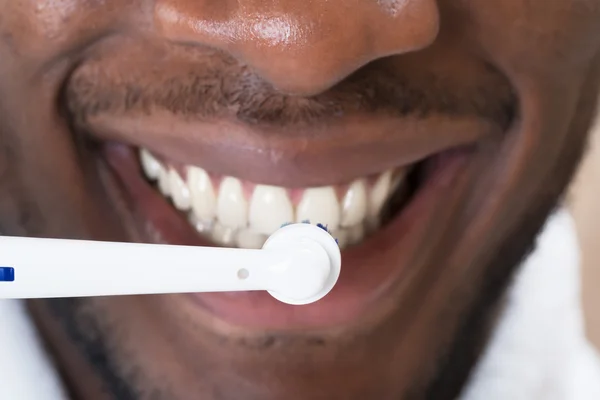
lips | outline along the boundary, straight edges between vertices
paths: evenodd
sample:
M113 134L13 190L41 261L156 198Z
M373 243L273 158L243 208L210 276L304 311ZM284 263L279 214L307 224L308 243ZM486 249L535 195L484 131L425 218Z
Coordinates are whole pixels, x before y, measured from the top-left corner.
M356 322L366 316L374 317L373 310L384 313L383 302L393 308L393 293L416 259L416 249L426 246L436 218L455 189L453 185L476 143L502 132L502 126L487 118L464 115L430 115L426 118L362 113L336 117L319 124L304 125L293 123L286 127L236 120L235 115L224 115L217 118L196 118L169 112L159 108L142 113L131 110L124 113L100 112L73 119L73 129L98 151L100 166L108 166L114 182L106 185L109 197L135 240L163 243L213 246L258 247L280 223L309 219L313 223L326 223L342 243L342 271L336 287L322 300L306 306L284 305L263 292L191 294L183 297L197 306L197 311L244 328L287 330L336 326ZM378 185L386 186L385 195L378 195Z
M379 216L382 223L378 230L374 230L362 241L357 241L342 252L342 271L336 287L323 299L315 303L302 306L293 306L281 303L264 292L204 293L185 295L201 310L230 324L248 329L274 329L278 330L324 328L351 323L367 315L372 303L382 298L388 290L392 290L407 271L411 247L422 241L432 222L436 209L443 207L444 199L451 190L453 181L458 177L471 151L467 146L430 155L413 169L420 174L420 184L411 191L409 197L391 195ZM107 185L109 195L115 204L126 204L125 213L135 221L135 229L144 242L213 246L216 242L213 235L199 234L197 227L190 223L188 213L178 209L171 196L161 193L160 174L172 184L172 180L177 180L179 184L187 182L189 177L185 174L192 166L169 166L168 156L163 156L159 162L155 156L151 160L156 164L149 169L147 154L142 162L140 153L147 153L128 144L110 142L99 144L101 165L108 165L113 174L116 185ZM224 179L211 174L210 181L222 184ZM384 171L370 179L375 182L390 172ZM414 172L402 179L408 187L408 181L414 180ZM342 187L349 189L352 184L335 185L339 194ZM145 176L148 172L158 180L154 181ZM410 166L398 166L398 170L408 170ZM379 312L384 313L385 307L378 307ZM178 178L173 178L174 171L180 174ZM163 154L168 152L168 148L163 148ZM159 166L167 172L160 172ZM393 194L402 193L397 189ZM390 208L394 213L388 215Z

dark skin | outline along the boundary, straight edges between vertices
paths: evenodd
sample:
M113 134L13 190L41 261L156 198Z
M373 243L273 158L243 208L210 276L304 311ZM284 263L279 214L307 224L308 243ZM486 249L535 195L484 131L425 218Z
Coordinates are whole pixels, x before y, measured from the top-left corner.
M151 242L132 209L116 201L109 169L89 140L169 148L173 158L255 181L278 184L294 181L306 185L327 184L349 176L370 173L419 158L425 152L468 144L470 150L459 173L450 174L441 199L429 201L407 236L382 238L378 262L407 274L385 281L387 289L351 318L332 325L291 329L240 326L198 307L179 295L45 300L30 301L30 309L75 398L88 399L451 399L458 396L496 321L507 286L549 214L559 202L583 154L600 83L600 0L524 0L294 1L212 1L184 0L88 1L0 0L0 223L0 232L7 235ZM244 155L241 144L273 149L279 155L277 169L260 155ZM358 162L341 143L352 143L363 155ZM161 242L187 243L188 235L162 237ZM228 125L230 136L221 136L215 121ZM298 151L298 138L306 145Z

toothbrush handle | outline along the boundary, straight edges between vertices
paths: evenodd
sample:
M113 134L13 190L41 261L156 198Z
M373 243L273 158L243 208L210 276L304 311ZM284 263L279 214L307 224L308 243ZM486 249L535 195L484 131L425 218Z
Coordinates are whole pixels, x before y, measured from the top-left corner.
M89 241L56 239L4 237L0 238L0 266L14 269L14 281L0 281L0 298L37 298L176 293L235 291L270 290L276 289L277 271L284 271L292 256L289 252L278 250L227 249L223 248Z

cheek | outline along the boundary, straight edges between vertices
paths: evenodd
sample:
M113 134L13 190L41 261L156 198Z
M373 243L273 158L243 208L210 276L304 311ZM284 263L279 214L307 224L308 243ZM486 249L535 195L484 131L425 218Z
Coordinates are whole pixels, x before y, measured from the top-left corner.
M64 28L77 12L77 1L28 0L22 1L0 0L0 7L3 11L0 17L0 29L4 38L10 38L10 45L13 51L24 57L30 57L40 52L44 52L44 48L48 46L51 41L59 42L66 31Z
M115 26L121 23L126 16L139 14L131 13L135 2L130 2L126 5L119 5L123 1L115 0L92 1L86 0L25 0L21 1L7 0L0 0L0 56L11 54L19 58L20 63L31 64L32 68L41 67L50 60L60 56L66 55L100 38L108 32L116 30Z
M461 29L475 47L488 59L510 71L523 75L559 78L567 71L581 70L589 65L590 61L600 49L600 0L556 0L548 2L541 2L525 0L508 0L489 2L477 2L461 0L447 8L452 15L463 23Z

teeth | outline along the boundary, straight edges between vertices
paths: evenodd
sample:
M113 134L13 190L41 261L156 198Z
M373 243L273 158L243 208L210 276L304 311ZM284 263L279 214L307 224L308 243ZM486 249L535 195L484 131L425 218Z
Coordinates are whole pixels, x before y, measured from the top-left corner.
M187 185L179 175L174 169L170 169L168 173L169 177L169 184L173 203L177 209L184 211L189 209L191 204L190 192Z
M222 246L260 249L268 237L284 223L309 221L326 225L341 247L354 245L379 228L382 208L393 192L403 181L406 170L388 171L381 174L372 185L367 184L366 179L356 179L339 200L334 186L313 187L302 190L299 202L294 204L286 188L260 184L247 186L254 188L249 195L244 192L244 186L238 178L227 176L217 185L204 169L193 166L185 167L185 174L180 174L176 168L164 165L146 150L142 149L139 155L142 169L147 178L156 182L161 193L172 200L173 205L179 210L186 212L190 223L199 233L209 236L214 242Z
M347 231L347 244L349 245L353 245L359 242L364 238L365 234L365 230L362 224L360 224L349 228Z
M206 220L200 219L196 216L194 212L193 212L189 214L188 219L190 223L198 232L203 233L209 233L212 229L213 226L215 222L214 219Z
M159 161L157 161L147 150L143 149L140 152L141 164L145 174L149 179L156 180L159 175L159 171L163 168Z
M199 219L209 221L215 218L216 214L216 198L211 180L208 174L203 169L195 167L189 167L187 171L187 181L191 194L191 206L195 216Z
M225 177L221 184L217 201L217 217L220 223L228 227L233 229L246 227L248 222L248 209L246 200L244 196L241 183L237 178L231 177Z
M367 193L366 186L363 180L356 180L350 187L346 193L342 202L342 206L341 227L347 227L355 225L363 221L367 211Z
M158 173L158 185L159 189L163 195L163 196L168 197L169 197L171 193L170 186L170 181L168 173L166 169L162 167L161 167Z
M224 226L217 221L213 226L211 232L211 236L214 241L218 244L229 247L234 244L235 234L235 230L229 227Z
M375 217L379 215L385 202L389 196L390 192L391 185L392 171L387 171L380 175L373 186L370 192L369 207L368 213L369 217Z
M259 233L269 235L279 228L282 224L293 221L294 216L293 207L286 190L284 188L264 185L257 185L254 190L250 204L249 215L249 222L251 229Z
M348 234L347 230L343 229L338 229L340 230L332 231L331 234L338 241L338 245L342 248L346 247L348 243Z
M259 249L263 246L268 236L258 233L254 232L249 229L243 229L238 232L237 239L237 245L242 248Z
M301 222L306 220L322 224L333 230L337 230L340 220L340 206L334 188L330 186L325 187L306 189L298 206L297 211L296 222Z
M390 185L389 194L393 193L400 185L403 182L406 175L406 171L407 170L404 169L396 171L393 174Z

